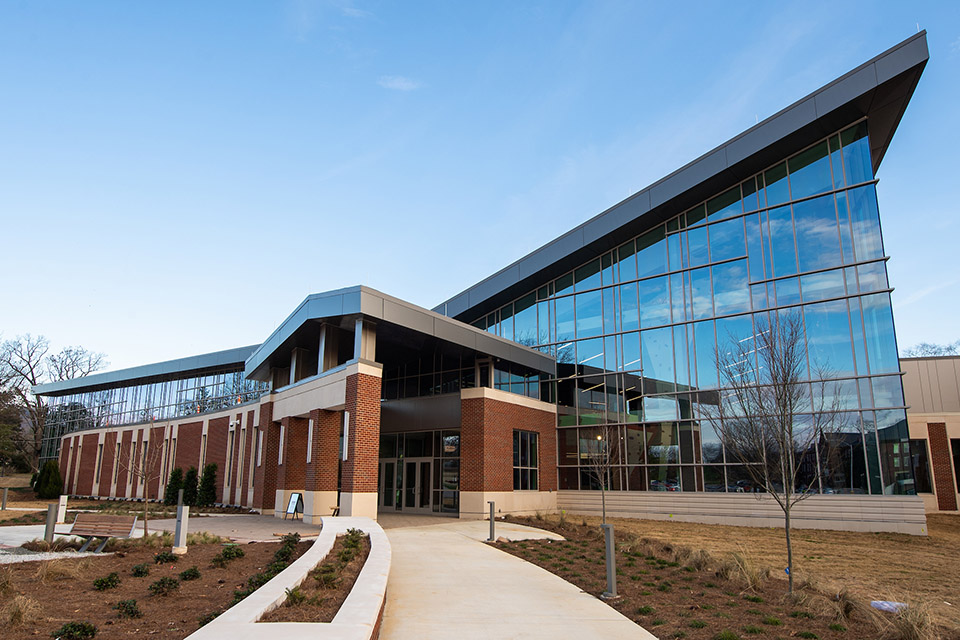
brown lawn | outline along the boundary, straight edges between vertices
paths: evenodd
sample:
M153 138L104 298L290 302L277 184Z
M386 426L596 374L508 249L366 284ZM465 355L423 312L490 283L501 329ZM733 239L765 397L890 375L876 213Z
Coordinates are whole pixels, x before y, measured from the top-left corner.
M793 530L795 575L806 576L829 587L844 587L864 599L894 600L926 603L939 623L960 630L960 515L929 515L928 521L929 536L882 533L861 533L797 529ZM616 531L707 551L723 556L741 551L758 564L770 567L774 576L785 579L786 555L783 529L754 528L666 521L612 518ZM569 515L567 520L580 524L584 517ZM601 518L586 518L589 525L599 525ZM547 514L546 520L556 523L559 516Z

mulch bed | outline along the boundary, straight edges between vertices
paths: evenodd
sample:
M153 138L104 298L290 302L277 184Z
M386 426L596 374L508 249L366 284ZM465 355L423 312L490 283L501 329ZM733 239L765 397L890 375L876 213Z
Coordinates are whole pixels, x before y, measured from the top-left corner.
M234 559L222 568L212 566L211 561L224 547L220 544L200 544L189 547L188 553L175 563L155 564L154 557L161 549L139 546L132 546L113 555L39 562L26 562L0 567L0 582L8 570L12 586L0 594L0 636L5 640L24 640L28 638L47 637L65 623L73 621L87 621L99 627L98 637L109 638L147 636L170 640L184 638L200 626L200 619L227 609L234 600L234 591L244 589L249 577L261 572L273 561L279 543L253 543L242 545L245 557ZM200 578L181 582L179 588L168 596L152 595L147 587L162 578L178 578L180 573L195 566L199 569ZM10 624L9 613L18 596L25 596L39 605L34 619L18 624ZM138 618L120 618L113 608L120 601L134 599L143 616ZM112 573L117 573L121 581L118 587L103 591L94 589L94 580ZM149 576L132 577L133 566L145 563L149 568ZM297 544L296 555L303 553L314 542L308 541ZM45 584L40 575L46 570L48 577ZM55 578L54 573L68 574Z
M740 573L725 579L717 568L730 565L728 559L712 558L706 563L693 563L692 550L671 545L667 542L616 534L617 593L620 597L607 603L660 638L688 638L692 640L712 640L723 631L733 632L728 638L782 638L857 639L882 637L874 621L879 614L855 610L846 617L838 617L836 602L812 588L794 589L802 594L799 600L788 598L786 579L770 578L749 589ZM509 517L510 521L553 531L565 537L567 541L546 541L496 542L498 548L544 568L598 597L606 590L605 547L602 532L596 527L567 522L563 524L529 518ZM944 638L957 636L945 633Z
M321 581L314 578L315 572L311 572L300 586L299 591L302 595L301 601L297 605L288 597L287 603L263 616L259 622L331 622L352 589L370 551L369 536L362 536L358 552L346 564L338 561L345 548L345 535L337 536L336 541L330 552L317 566L317 570L324 565L334 565L336 577L331 586L322 586Z

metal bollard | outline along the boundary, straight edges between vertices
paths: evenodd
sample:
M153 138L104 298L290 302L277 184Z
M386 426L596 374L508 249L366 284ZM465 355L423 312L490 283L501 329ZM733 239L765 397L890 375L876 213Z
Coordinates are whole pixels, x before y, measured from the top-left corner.
M1 510L6 510L7 506L8 492L8 488L4 486L3 490L2 503L2 509L0 509Z
M495 535L495 501L488 501L489 507L489 512L490 530L489 537L488 541L493 542L496 540Z
M44 538L47 543L52 543L54 538L54 533L58 510L58 503L50 503L48 507L45 531Z
M603 524L601 526L604 531L606 554L607 584L607 590L602 595L603 598L614 598L618 597L616 587L616 576L614 540L613 524Z

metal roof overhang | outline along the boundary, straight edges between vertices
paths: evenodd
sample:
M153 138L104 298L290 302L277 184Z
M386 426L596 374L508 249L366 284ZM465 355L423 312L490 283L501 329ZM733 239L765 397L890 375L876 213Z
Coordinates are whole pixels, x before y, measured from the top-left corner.
M246 377L259 380L268 380L270 367L289 367L289 352L297 343L296 332L308 322L329 321L339 325L343 319L365 318L391 324L530 368L541 372L554 373L555 360L543 353L496 336L466 324L364 286L357 286L308 296L246 361Z
M207 371L214 371L225 367L242 365L258 345L243 347L134 367L115 371L93 374L79 378L38 385L32 388L33 394L47 396L60 396L83 391L93 391L136 383L144 384L160 380L171 375L181 375L189 373L200 375Z
M926 32L922 31L798 101L655 183L439 305L434 310L447 316L470 321L555 278L732 185L753 175L796 151L865 116L869 118L873 170L877 171L928 59Z

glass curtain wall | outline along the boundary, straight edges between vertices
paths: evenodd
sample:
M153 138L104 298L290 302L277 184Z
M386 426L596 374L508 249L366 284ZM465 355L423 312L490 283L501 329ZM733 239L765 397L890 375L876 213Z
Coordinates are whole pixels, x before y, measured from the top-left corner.
M267 390L267 383L245 379L242 370L228 370L178 378L172 376L168 379L144 384L133 384L100 390L47 398L46 428L41 459L54 459L58 456L60 439L65 434L79 430L142 423L154 420L164 420L220 410L257 399Z
M539 391L558 402L560 486L568 489L593 488L586 468L596 424L616 424L623 447L612 486L628 490L754 492L747 469L724 450L720 437L705 418L709 407L717 404L720 380L715 357L750 339L772 313L788 310L800 316L804 326L809 407L828 406L815 398L823 372L829 372L831 394L839 395L841 433L830 435L831 460L814 455L804 459L805 478L816 479L816 464L821 466L822 482L801 485L797 489L830 493L906 493L913 490L911 464L901 450L908 445L903 396L866 120L823 140L699 204L476 321L474 326L538 349L557 358L558 376Z

